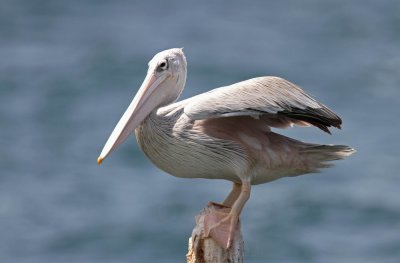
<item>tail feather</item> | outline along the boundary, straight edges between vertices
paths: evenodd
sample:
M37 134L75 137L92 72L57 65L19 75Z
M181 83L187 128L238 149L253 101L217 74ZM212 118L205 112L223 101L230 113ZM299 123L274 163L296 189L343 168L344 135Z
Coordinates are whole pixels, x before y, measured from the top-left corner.
M349 146L343 145L311 145L313 146L308 146L302 149L301 153L307 155L307 160L311 162L311 165L315 167L316 171L320 168L327 168L333 165L326 162L343 159L348 156L349 156L357 151Z

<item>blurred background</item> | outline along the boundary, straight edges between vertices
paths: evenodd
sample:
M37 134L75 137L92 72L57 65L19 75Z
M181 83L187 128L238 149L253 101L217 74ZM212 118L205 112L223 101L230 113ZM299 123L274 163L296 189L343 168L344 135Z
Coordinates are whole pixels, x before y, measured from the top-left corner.
M96 159L114 126L130 102L145 76L148 62L156 52L173 47L184 47L189 66L187 85L182 97L186 98L214 88L257 76L278 75L296 83L338 113L344 120L343 129L330 136L314 128L298 128L278 131L305 141L346 144L359 150L355 155L318 174L285 179L255 187L242 215L242 226L246 242L246 262L400 262L399 128L400 82L400 1L332 1L218 1L206 4L200 1L90 1L0 0L0 262L185 262L188 238L194 225L194 217L209 200L222 201L232 185L225 181L189 180L174 178L155 168L138 148L133 136L99 167Z

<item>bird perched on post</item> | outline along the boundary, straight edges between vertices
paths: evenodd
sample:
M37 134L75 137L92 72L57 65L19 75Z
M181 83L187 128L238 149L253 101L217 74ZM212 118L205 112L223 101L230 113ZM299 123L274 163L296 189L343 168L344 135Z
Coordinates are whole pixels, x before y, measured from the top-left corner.
M229 213L221 216L217 214L206 218L208 227L207 233L225 247L229 247L241 212L250 195L252 185L265 183L287 176L294 176L315 172L330 165L329 161L341 159L352 154L355 150L345 145L325 145L302 142L276 133L270 128L286 128L294 125L307 126L315 126L328 133L331 126L340 128L342 121L334 112L313 98L293 83L278 77L260 77L247 80L224 87L218 88L182 101L176 102L185 86L187 71L187 62L182 49L174 48L157 53L150 62L147 74L141 87L109 137L98 159L99 164L131 134L135 132L138 143L145 154L157 167L174 176L188 178L224 179L233 182L233 189L222 204L230 209Z

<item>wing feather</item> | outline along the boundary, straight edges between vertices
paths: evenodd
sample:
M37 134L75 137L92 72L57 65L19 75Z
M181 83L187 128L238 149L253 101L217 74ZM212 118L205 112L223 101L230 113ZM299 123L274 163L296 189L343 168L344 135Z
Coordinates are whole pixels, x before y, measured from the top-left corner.
M274 126L273 123L277 123L276 127L282 127L297 124L301 125L310 124L315 126L326 132L330 133L328 128L332 126L340 129L341 119L332 111L324 105L313 98L296 85L284 79L277 77L259 77L240 82L229 86L218 88L191 98L184 108L185 114L191 119L196 120L225 117L240 116L250 116L264 119L270 126Z

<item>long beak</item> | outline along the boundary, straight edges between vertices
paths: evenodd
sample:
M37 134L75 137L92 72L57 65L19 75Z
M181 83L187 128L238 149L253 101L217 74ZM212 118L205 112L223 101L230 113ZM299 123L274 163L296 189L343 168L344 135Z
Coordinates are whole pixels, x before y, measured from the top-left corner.
M122 143L126 140L126 139L157 105L154 105L155 101L150 99L157 87L168 77L164 75L156 77L154 73L149 71L147 75L138 92L121 118L111 134L104 147L100 155L97 160L98 164L101 164L104 159L114 150Z

